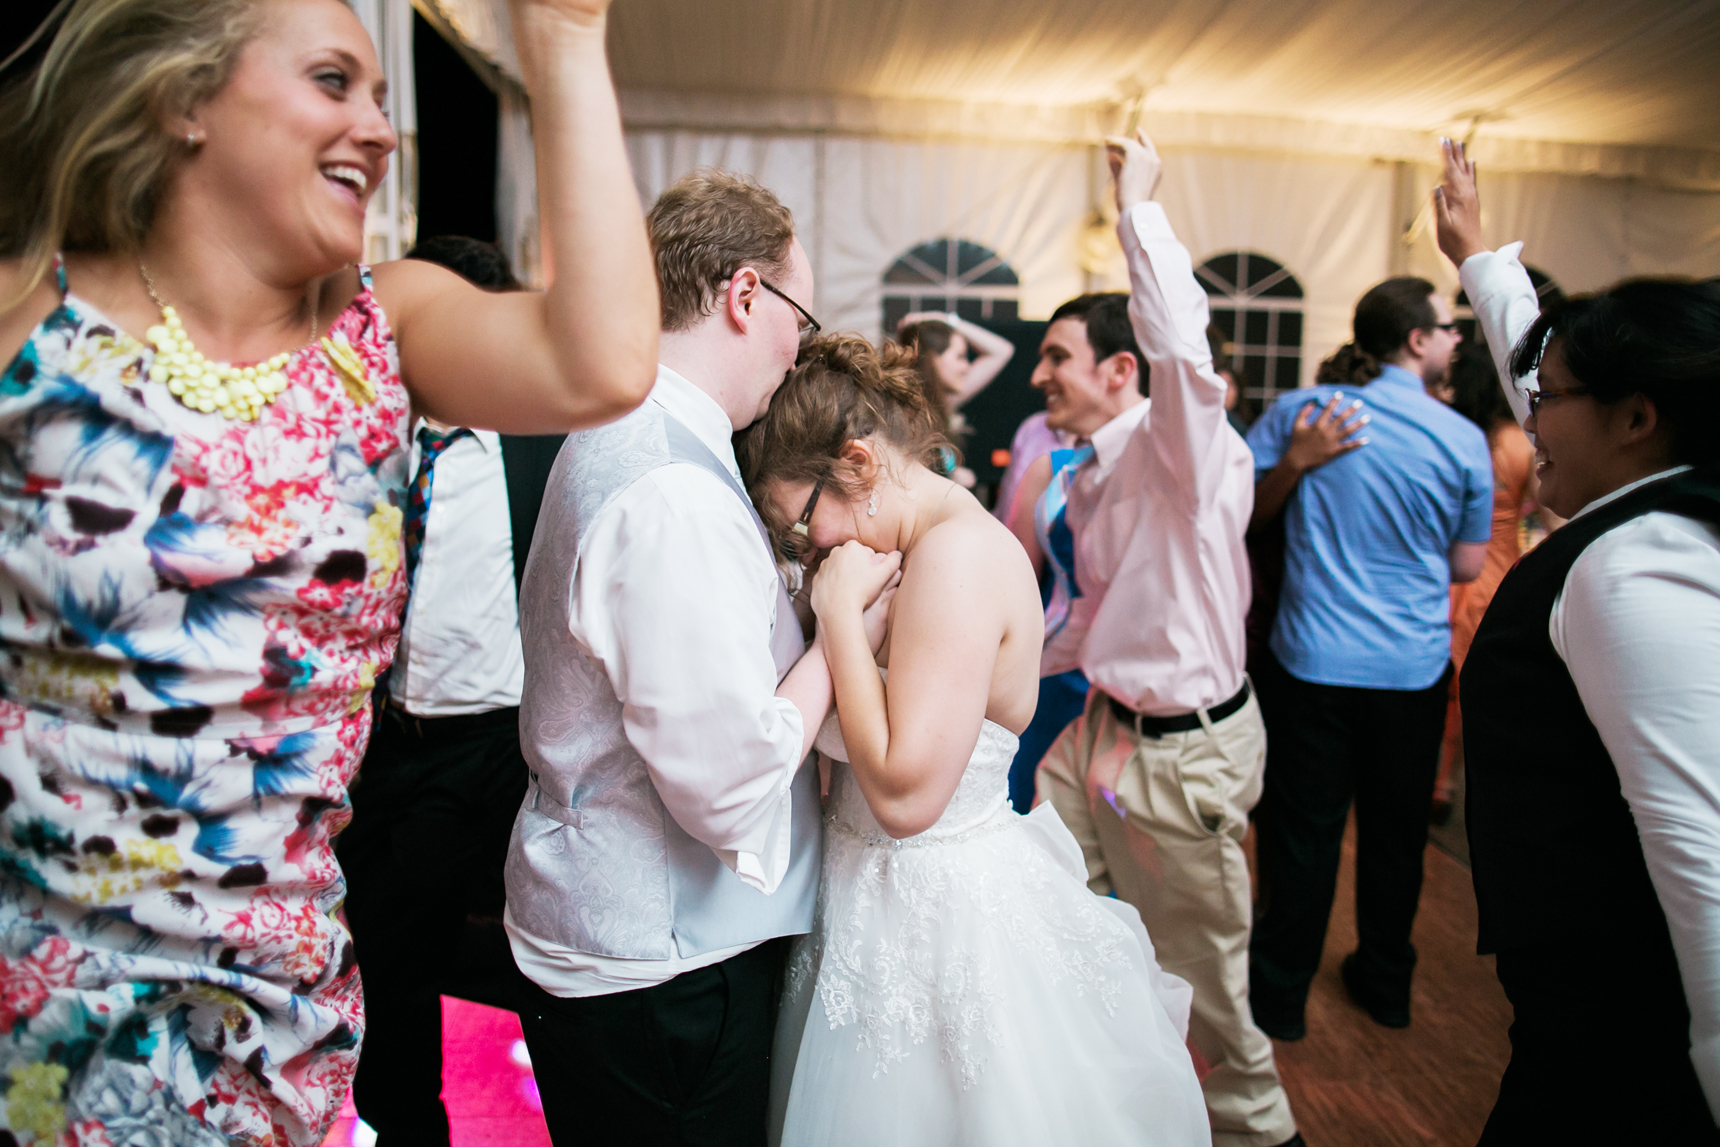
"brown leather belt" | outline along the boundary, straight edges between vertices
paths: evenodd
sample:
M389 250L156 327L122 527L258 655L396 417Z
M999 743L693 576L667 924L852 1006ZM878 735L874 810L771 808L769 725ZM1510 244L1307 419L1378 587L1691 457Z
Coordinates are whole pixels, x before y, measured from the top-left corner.
M1169 716L1151 716L1139 713L1114 698L1107 696L1112 712L1118 721L1146 736L1159 737L1167 734L1194 731L1203 727L1199 711ZM1206 710L1208 720L1213 723L1224 720L1238 711L1245 705L1251 694L1250 683L1245 679L1241 688L1234 696Z

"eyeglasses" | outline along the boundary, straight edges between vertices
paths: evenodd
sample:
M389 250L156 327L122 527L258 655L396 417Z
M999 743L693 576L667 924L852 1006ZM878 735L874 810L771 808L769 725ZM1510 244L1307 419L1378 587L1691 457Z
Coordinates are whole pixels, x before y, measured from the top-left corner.
M791 527L793 538L787 541L785 548L792 550L792 556L804 558L812 552L813 548L809 533L809 524L825 484L824 480L820 479L815 483L811 494L799 518Z
M822 328L806 309L779 288L761 278L759 284L789 304L803 320L798 328L800 340L804 343L819 333Z
M1454 333L1458 331L1459 327L1457 321L1447 322L1434 324L1435 327L1448 333Z
M1543 402L1550 399L1589 396L1592 392L1586 388L1577 387L1561 390L1550 391L1542 390L1527 391L1525 395L1530 415L1538 415L1539 409Z

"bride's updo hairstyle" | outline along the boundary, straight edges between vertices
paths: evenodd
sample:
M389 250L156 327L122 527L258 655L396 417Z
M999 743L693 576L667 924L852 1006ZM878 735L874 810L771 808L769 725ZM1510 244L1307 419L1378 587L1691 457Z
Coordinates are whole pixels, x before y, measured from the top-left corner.
M856 334L836 334L814 339L802 349L796 366L772 399L765 415L734 437L737 458L745 483L780 551L792 521L776 521L776 507L766 495L772 483L824 483L826 495L835 494L852 503L868 489L858 471L839 457L847 443L872 436L889 443L902 456L937 470L941 451L951 447L942 430L941 413L929 407L911 349L887 343L881 353Z

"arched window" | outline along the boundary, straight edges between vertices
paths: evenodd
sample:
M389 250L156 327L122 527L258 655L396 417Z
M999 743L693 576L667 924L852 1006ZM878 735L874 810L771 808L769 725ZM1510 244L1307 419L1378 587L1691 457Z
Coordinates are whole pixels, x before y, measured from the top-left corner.
M951 311L970 321L1017 319L1018 313L1019 279L1014 271L995 251L966 240L942 238L917 245L897 259L883 275L883 332L892 336L900 319L911 312L924 310Z
M1213 256L1196 269L1196 276L1208 295L1212 321L1222 330L1226 349L1236 366L1243 396L1263 408L1279 393L1299 386L1303 331L1303 290L1294 276L1278 262L1256 252L1238 251Z
M1477 321L1466 292L1460 290L1455 299L1454 318L1465 341L1475 342L1485 345L1486 341ZM1548 274L1534 266L1524 265L1542 307L1564 298L1564 292Z

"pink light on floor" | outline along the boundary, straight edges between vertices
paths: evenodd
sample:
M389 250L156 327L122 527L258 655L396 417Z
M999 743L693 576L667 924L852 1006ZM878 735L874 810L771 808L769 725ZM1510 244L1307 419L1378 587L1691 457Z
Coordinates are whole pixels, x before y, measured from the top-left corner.
M523 1043L518 1018L510 1012L443 997L443 1101L449 1113L452 1147L551 1147L541 1113L541 1100ZM324 1147L368 1147L375 1139L359 1120L350 1100L324 1142Z

